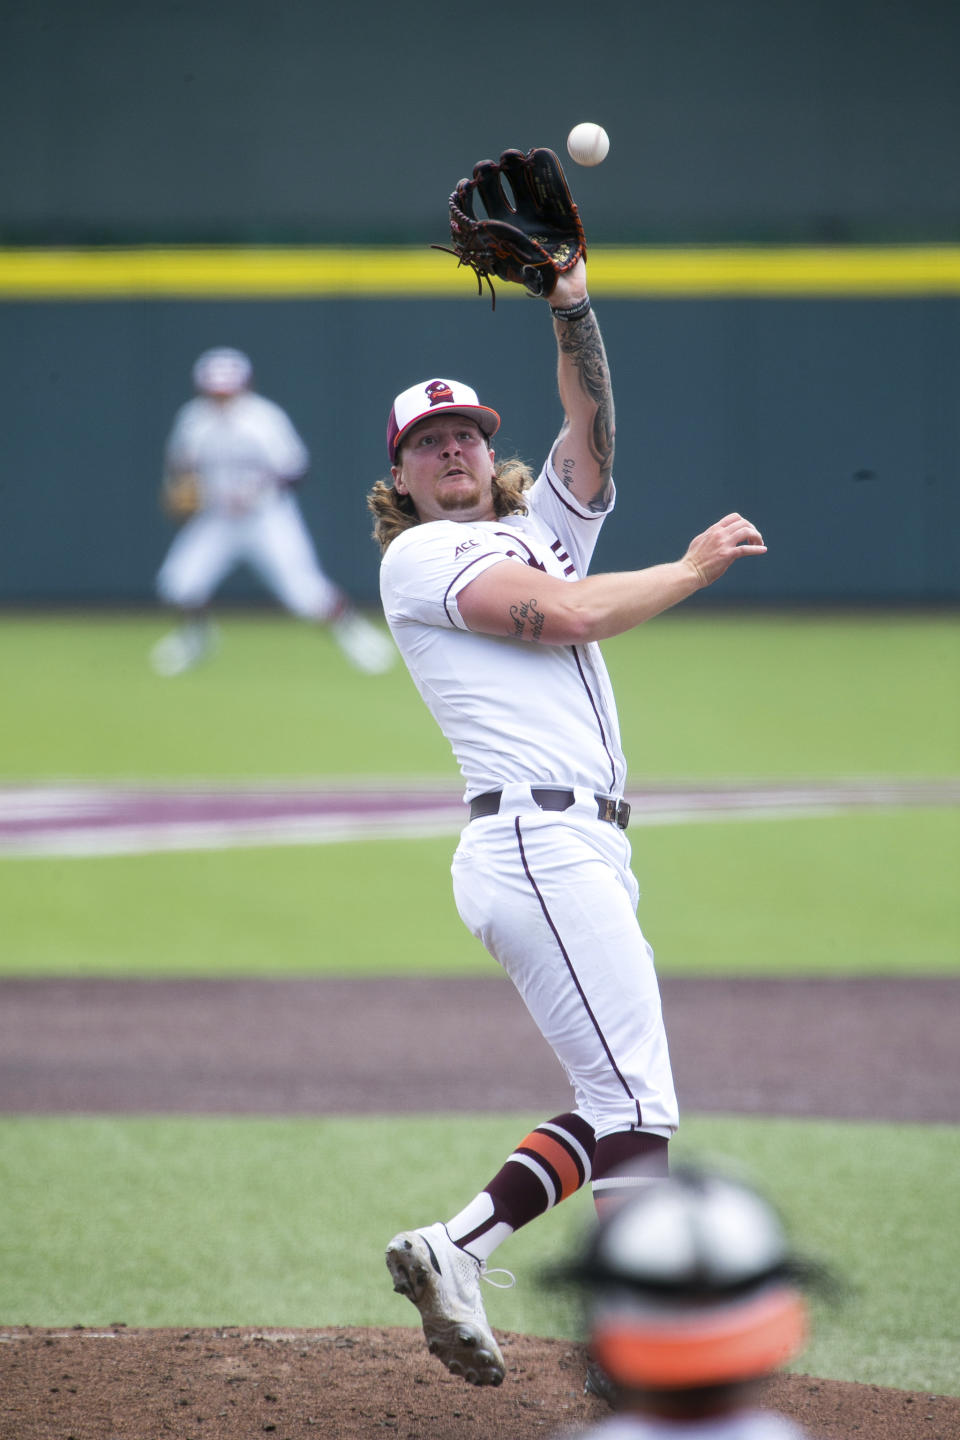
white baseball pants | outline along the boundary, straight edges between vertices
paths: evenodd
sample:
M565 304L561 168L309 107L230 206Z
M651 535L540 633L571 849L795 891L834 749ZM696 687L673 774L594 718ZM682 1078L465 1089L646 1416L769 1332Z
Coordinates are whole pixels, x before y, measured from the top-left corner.
M335 613L342 599L340 589L323 573L296 500L290 494L281 494L256 509L239 515L213 510L204 511L186 523L175 538L157 577L157 591L163 602L190 610L204 606L227 575L243 562L250 565L288 611L307 619L327 619Z
M464 830L452 863L455 900L462 920L510 976L537 1025L570 1077L578 1108L592 1121L598 1137L634 1127L669 1137L678 1127L678 1111L652 951L635 918L640 891L630 868L630 847L624 831L597 818L597 803L590 791L576 791L577 803L564 812L543 812L524 784L505 786L499 814L471 821Z

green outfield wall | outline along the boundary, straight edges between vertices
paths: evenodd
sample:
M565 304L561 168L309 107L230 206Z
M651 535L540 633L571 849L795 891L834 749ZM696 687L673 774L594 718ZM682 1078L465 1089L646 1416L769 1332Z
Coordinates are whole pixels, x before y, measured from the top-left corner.
M314 466L302 491L304 510L327 568L368 604L376 600L377 561L363 500L372 481L385 473L384 421L395 392L436 373L469 380L504 417L497 448L539 464L560 425L551 328L543 305L501 287L496 310L449 258L417 246L402 251L10 251L0 254L0 385L6 409L0 568L0 602L150 604L154 575L172 533L157 504L161 453L173 412L190 394L189 371L196 354L210 344L237 344L253 356L258 387L287 408L310 446ZM708 522L735 508L757 519L771 547L764 564L734 569L699 605L743 599L771 603L947 603L960 598L960 250L942 247L758 250L598 250L591 256L591 282L615 379L618 410L618 512L602 536L595 565L616 570L673 556ZM260 598L259 586L243 575L228 584L225 597Z
M960 7L952 0L687 0L607 0L590 8L560 0L543 13L492 0L480 14L416 0L337 7L300 0L207 0L193 5L137 0L31 0L0 17L0 366L4 443L0 480L0 604L150 604L154 576L171 534L156 504L161 448L175 408L188 397L190 362L208 344L235 343L251 351L261 388L291 411L314 455L302 502L328 568L367 601L376 599L376 555L368 539L363 494L385 465L381 431L394 392L437 371L473 381L506 417L499 444L539 463L559 425L549 330L533 302L503 293L494 314L450 258L429 247L447 241L446 195L475 161L510 146L563 146L572 123L596 119L610 130L611 155L597 168L567 167L590 243L590 281L613 363L619 410L617 519L603 534L597 564L631 566L678 552L692 533L734 505L757 518L772 545L768 563L738 569L695 606L745 599L777 603L942 603L956 600L960 407L960 85ZM238 577L226 593L251 600L260 590Z
M322 243L344 239L399 243L442 237L443 199L474 162L510 146L562 146L571 125L586 118L606 125L613 143L607 163L575 178L589 236L609 244L741 240L830 243L898 239L960 239L959 88L960 10L954 0L607 0L556 0L546 9L490 0L480 10L425 0L369 0L362 6L271 0L34 0L4 5L0 27L0 244L188 241Z

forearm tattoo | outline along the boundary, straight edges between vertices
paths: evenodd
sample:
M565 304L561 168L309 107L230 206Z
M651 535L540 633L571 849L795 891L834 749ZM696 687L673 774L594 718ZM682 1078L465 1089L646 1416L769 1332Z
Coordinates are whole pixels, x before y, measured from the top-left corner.
M605 509L609 498L614 452L614 408L611 379L603 342L595 316L591 311L580 321L556 323L555 328L561 352L573 362L582 389L596 407L590 438L591 452L600 470L601 484L589 507L597 511ZM562 477L569 489L572 483L572 475Z
M535 641L540 639L545 619L544 615L537 607L537 602L535 598L531 598L528 602L513 605L509 608L515 638L522 638L526 636Z

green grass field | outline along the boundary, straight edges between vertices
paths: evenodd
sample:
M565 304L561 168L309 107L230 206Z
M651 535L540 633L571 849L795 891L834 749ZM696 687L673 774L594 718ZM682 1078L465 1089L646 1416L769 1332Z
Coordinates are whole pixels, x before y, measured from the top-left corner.
M453 838L92 858L0 861L1 974L258 975L493 973L493 962L465 930L454 908L449 875ZM957 810L920 809L784 821L762 820L640 829L633 836L634 866L642 881L641 918L663 974L757 974L956 973L960 930L960 888L956 883L960 820ZM370 904L370 876L376 877L376 914ZM748 924L744 925L744 893L749 893Z
M0 1175L7 1204L0 1239L0 1315L4 1321L37 1325L240 1326L417 1325L416 1315L383 1278L382 1247L396 1228L453 1213L470 1184L480 1184L539 1116L438 1117L401 1119L9 1119L0 1121ZM813 1343L796 1367L821 1376L955 1394L960 1321L954 1302L955 1204L960 1142L958 1130L714 1116L689 1119L676 1153L721 1155L761 1181L809 1252L840 1270L850 1293L841 1303L816 1303ZM492 1325L521 1333L576 1336L578 1318L569 1301L542 1284L544 1268L580 1238L593 1212L584 1192L514 1237L495 1259L517 1273L516 1289L484 1292ZM816 1153L816 1168L802 1161Z
M416 1316L386 1285L379 1253L392 1228L445 1215L492 1172L532 1117L274 1120L7 1117L0 1120L0 1176L5 1202L0 1238L0 1322L37 1324L413 1324ZM7 617L0 620L0 671L5 678L0 784L78 781L455 776L451 758L402 670L374 680L348 671L330 641L281 616L226 616L217 661L172 683L152 676L145 655L164 627L156 617ZM0 975L492 973L492 963L460 925L449 893L450 839L99 858L0 860ZM960 628L953 616L710 616L674 614L604 647L617 688L632 781L949 777L960 774ZM631 831L644 925L664 974L948 974L960 971L960 829L956 811L935 808L691 824ZM950 1291L960 1258L954 1223L960 1128L687 1116L677 1144L743 1161L785 1209L801 1240L830 1259L854 1288L844 1307L818 1310L814 1342L799 1368L837 1378L959 1394L957 1321ZM534 1277L589 1218L583 1196L512 1240L502 1260L522 1277L517 1289L490 1299L494 1325L541 1334L575 1334L576 1317Z
M165 629L157 617L3 617L0 621L0 664L5 683L0 779L391 775L454 777L453 761L402 667L374 680L349 670L330 639L280 615L223 619L221 652L214 663L169 683L156 679L146 664L148 647ZM733 777L937 776L960 771L960 626L954 616L706 616L678 611L603 646L617 690L624 744L633 780Z

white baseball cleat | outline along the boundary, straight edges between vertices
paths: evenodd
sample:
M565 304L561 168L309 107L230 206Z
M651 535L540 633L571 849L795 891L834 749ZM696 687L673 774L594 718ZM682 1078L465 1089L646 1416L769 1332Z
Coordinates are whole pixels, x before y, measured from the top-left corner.
M212 626L202 627L197 626L175 630L164 637L153 647L150 657L152 667L159 676L172 677L191 669L207 657L216 647L216 636Z
M394 1282L395 1291L408 1297L419 1311L428 1348L452 1373L477 1386L500 1386L506 1372L503 1358L487 1320L480 1292L480 1278L486 1266L451 1241L443 1224L437 1223L422 1229L398 1233L386 1248L386 1264Z
M396 651L392 642L356 610L349 610L330 622L332 634L349 661L358 669L370 674L386 673L396 661Z

